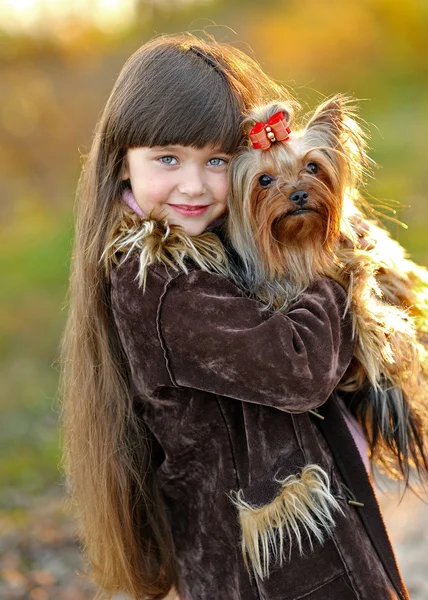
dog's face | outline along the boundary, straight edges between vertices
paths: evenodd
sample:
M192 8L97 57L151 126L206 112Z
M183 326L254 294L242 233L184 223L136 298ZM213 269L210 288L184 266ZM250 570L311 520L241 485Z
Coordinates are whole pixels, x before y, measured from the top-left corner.
M291 262L302 264L301 256L306 255L305 264L323 264L331 255L340 232L345 191L353 178L352 168L357 168L352 154L355 144L344 143L343 138L345 130L343 108L336 99L322 105L304 128L291 133L287 141L273 143L267 152L250 147L237 157L232 166L232 187L230 201L230 218L236 235L238 227L242 227L252 239L258 254L270 277L286 275ZM251 116L250 125L256 120L265 122L278 107L274 105L260 110Z
M250 150L254 168L254 175L250 184L248 210L255 228L256 235L260 242L262 237L266 236L286 247L303 247L308 243L322 246L337 235L341 211L340 161L314 146L310 135L305 132L290 135L289 141L267 152L255 154L256 150Z

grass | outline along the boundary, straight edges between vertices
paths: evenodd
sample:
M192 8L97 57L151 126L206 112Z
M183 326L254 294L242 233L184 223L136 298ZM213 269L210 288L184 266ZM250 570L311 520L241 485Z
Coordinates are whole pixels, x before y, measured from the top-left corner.
M56 364L58 345L66 314L62 309L66 291L67 265L70 243L70 225L66 220L44 228L41 234L23 244L22 231L7 232L8 242L0 259L0 268L3 275L3 284L0 299L0 326L3 333L0 346L0 389L2 417L2 427L0 431L0 496L4 504L16 503L16 490L25 495L41 493L47 487L60 483L60 473L57 466L60 455L56 422L58 413L57 398L58 370Z

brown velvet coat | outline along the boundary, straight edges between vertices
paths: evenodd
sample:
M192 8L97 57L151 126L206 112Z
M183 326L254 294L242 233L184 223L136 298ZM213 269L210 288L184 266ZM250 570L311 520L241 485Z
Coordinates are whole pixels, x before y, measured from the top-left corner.
M328 278L317 281L285 314L262 311L259 303L250 299L224 277L192 268L188 274L176 273L162 264L149 268L145 293L137 284L138 257L132 254L123 264L113 269L111 276L111 297L114 319L130 365L135 392L147 424L163 450L164 458L156 474L169 512L180 576L179 594L182 600L366 600L408 599L366 471L333 392L351 359L355 345L349 315L345 316L345 290ZM251 562L247 571L241 549L241 529L234 493L241 489L241 497L254 508L269 505L281 491L281 482L289 475L299 476L305 466L316 464L328 475L331 491L343 512L334 510L335 525L322 544L302 530L303 557L295 544L286 548L283 565L271 560L268 578L256 575ZM326 415L324 421L308 411L318 409ZM365 504L361 507L349 504L351 498ZM278 529L270 532L278 540Z

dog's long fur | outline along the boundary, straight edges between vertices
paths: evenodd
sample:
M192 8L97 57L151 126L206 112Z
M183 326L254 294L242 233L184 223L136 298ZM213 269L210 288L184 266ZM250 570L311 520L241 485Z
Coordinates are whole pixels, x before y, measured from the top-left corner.
M366 223L358 206L361 201L359 189L371 162L366 153L366 138L349 99L339 95L321 104L310 119L285 142L276 142L265 152L246 146L231 164L232 184L228 225L228 236L242 263L234 272L235 282L265 304L267 309L284 310L315 278L329 276L341 283L348 291L358 342L353 362L340 387L354 394L351 408L365 429L372 453L393 475L398 474L390 458L394 458L398 471L408 484L411 465L423 476L428 470L425 443L428 415L426 399L427 387L426 352L421 340L428 327L428 273L405 258L402 248L373 223ZM258 121L266 122L273 113L282 110L290 123L294 117L289 106L274 103L256 109L248 115L243 127L249 129ZM384 255L381 239L400 252L397 264ZM296 205L289 196L296 191L308 192L308 200L303 204ZM263 175L271 176L271 184L264 187L259 179ZM358 224L363 225L366 236L357 236ZM362 242L361 237L371 237L379 243ZM416 291L416 282L420 283L421 291Z

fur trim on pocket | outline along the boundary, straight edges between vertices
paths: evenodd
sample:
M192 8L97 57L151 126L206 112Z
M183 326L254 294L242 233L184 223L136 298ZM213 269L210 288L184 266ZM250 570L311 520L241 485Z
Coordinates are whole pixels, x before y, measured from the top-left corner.
M330 535L335 525L335 521L332 514L334 510L344 514L342 509L330 489L329 477L321 467L315 464L310 464L303 468L299 475L290 475L282 480L275 480L282 485L280 492L270 503L263 506L253 506L244 500L241 489L232 500L238 509L242 533L242 551L247 569L250 564L260 579L268 578L271 560L282 566L285 548L288 547L288 558L290 559L293 543L297 544L298 552L303 555L303 536L307 536L312 550L314 537L321 545L326 537Z

